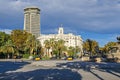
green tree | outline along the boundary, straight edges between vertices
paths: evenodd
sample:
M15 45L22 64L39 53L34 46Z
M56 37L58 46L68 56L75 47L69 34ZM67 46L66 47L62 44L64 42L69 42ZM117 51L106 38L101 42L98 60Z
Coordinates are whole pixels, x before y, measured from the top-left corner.
M25 52L24 51L24 49L26 45L26 41L29 35L33 35L25 31L21 30L13 30L11 33L11 39L16 48L17 52L18 50L18 54L21 53Z
M36 40L36 52L37 50L36 54L42 55L43 53L42 45L41 45L40 41Z
M3 55L7 55L7 51L6 44L10 39L10 35L5 33L6 32L0 32L0 53L5 54ZM2 55L2 57L6 57L4 56Z
M49 51L51 47L51 45L50 40L45 40L44 45L45 43L46 52L46 56L49 57Z
M103 47L103 51L106 53L110 53L109 52L112 48L112 47L116 46L116 42L109 42Z
M82 55L82 50L78 45L77 47L76 45L75 50L74 56L78 57L82 57L83 53Z
M55 39L51 38L53 39L50 39L50 45L53 50L54 50L56 46L55 47L56 42Z
M5 45L1 47L3 54L4 52L6 56L7 54L7 58L11 58L9 57L13 58L13 57L15 50L14 46L11 40L8 40Z
M71 56L76 57L79 52L80 54L81 50L78 46L74 47L70 47L68 48L68 52L69 56Z
M96 54L95 47L100 45L97 44L99 43L94 40L87 39L83 44L83 49L87 52L88 52L90 56L95 55Z
M66 49L64 45L65 42L62 40L55 41L55 39L49 39L51 40L47 40L44 42L47 54L48 57L49 55L49 50L52 49L52 56L55 54L57 57L57 54L60 59L62 51Z
M10 35L5 33L6 32L0 32L0 46L4 46L6 42L10 39Z
M58 40L57 43L57 45L56 45L59 52L58 54L59 60L61 58L61 54L63 50L64 48L65 50L65 44L64 46L65 42L64 40Z
M25 45L25 51L29 53L31 54L29 55L33 55L34 54L32 53L37 51L37 46L38 48L37 43L39 45L35 37L36 36L30 35L29 35L26 40Z
M76 54L75 49L74 47L69 47L68 52L69 57L70 56L74 56Z

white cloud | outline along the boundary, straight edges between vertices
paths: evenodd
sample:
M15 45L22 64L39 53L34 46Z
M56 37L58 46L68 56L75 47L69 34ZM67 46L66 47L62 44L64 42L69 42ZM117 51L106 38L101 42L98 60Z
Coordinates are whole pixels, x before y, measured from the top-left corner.
M25 2L21 0L15 0L17 1L13 1L8 4L15 10L18 11L20 10L27 5L27 6L31 4L29 2Z
M0 29L1 32L5 32L5 33L9 34L13 31L12 30L8 29Z
M0 13L10 14L15 15L19 13L23 13L23 9L27 6L39 6L37 7L41 8L41 18L43 21L44 22L49 22L47 23L41 23L44 24L50 24L50 26L54 26L53 24L55 24L60 25L58 24L64 21L65 25L68 26L71 30L74 24L75 25L74 28L82 30L93 31L97 32L104 31L109 30L112 32L116 32L116 30L120 29L120 22L119 24L120 18L120 0L1 0L0 3L0 9L2 12ZM6 4L6 7L2 7L5 6ZM57 26L53 27L55 28ZM70 25L71 23L71 26L69 26Z

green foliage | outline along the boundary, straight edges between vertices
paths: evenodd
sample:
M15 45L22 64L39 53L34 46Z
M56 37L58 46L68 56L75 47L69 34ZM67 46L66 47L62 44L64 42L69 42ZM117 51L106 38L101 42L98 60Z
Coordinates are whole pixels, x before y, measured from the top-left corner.
M5 33L6 32L0 32L0 53L6 54L7 53L12 53L13 51L13 50L10 40L10 35Z
M53 56L54 54L59 56L59 58L63 50L66 50L66 47L63 45L65 44L64 40L61 40L55 41L55 39L49 39L51 40L47 40L44 42L46 50L48 51L46 51L47 53L47 57L49 53L49 49L52 49Z
M0 32L0 53L4 53L7 54L12 53L14 55L22 55L20 53L24 54L25 53L29 53L24 55L26 56L24 57L27 57L27 55L31 54L32 56L34 52L34 55L39 54L41 53L42 49L39 41L36 40L35 36L34 36L31 34L25 31L21 30L13 30L11 33L11 35L9 35L3 32Z
M13 43L18 51L21 52L30 53L32 56L33 52L36 52L37 51L37 47L39 47L40 46L38 41L36 40L35 36L34 36L31 34L25 31L19 30L13 30L11 34L11 38L13 42Z
M45 40L45 42L44 43L46 48L49 49L50 49L51 45L51 44L50 40Z
M31 54L26 54L28 53L24 54L23 53L23 58L28 59L30 55Z
M57 55L59 51L57 50L53 50L53 54Z
M117 40L120 44L120 36L119 37L118 35Z
M33 51L36 51L37 46L37 42L35 38L35 36L29 35L26 40L25 43L25 48L32 56Z
M0 32L0 46L4 46L6 42L10 39L10 35L5 33L6 32Z
M3 51L1 52L6 53L14 53L14 47L11 40L8 40L5 44L5 45L1 47Z
M76 52L75 53L75 48L73 47L69 47L68 54L70 56L75 56Z
M81 51L80 47L76 46L75 49L75 51L76 53L81 52Z
M58 57L59 57L60 60L60 56L61 57L65 54L61 54L64 52L68 52L68 56L73 56L77 55L75 54L82 51L81 50L77 45L74 49L74 47L70 47L69 50L65 45L65 41L64 40L60 40L50 39L51 40L47 40L44 42L46 50L48 51L46 51L48 56L49 52L49 49L52 49L52 56L55 55Z
M29 35L33 35L26 32L27 31L17 30L13 30L11 33L11 38L14 44L18 50L23 50L25 46L26 41Z
M103 48L102 50L106 53L110 53L108 52L110 51L112 47L116 46L117 43L115 42L108 42Z
M56 41L55 45L56 43L55 47L56 45L56 49L58 52L58 56L60 59L62 51L65 49L65 45L63 44L65 44L64 40L60 40Z
M43 60L49 60L50 59L49 56L45 55L47 56L43 56L42 59Z
M83 49L86 50L86 51L92 53L89 55L93 55L96 54L95 48L99 46L98 44L99 43L94 40L87 39L83 44Z

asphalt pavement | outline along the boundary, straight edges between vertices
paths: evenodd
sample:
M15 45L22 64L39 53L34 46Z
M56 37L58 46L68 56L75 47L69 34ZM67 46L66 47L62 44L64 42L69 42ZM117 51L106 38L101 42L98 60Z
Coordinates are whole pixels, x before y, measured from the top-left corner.
M0 80L120 80L120 63L107 63L103 62L99 63L91 62L83 62L79 60L68 61L62 60L58 60L42 61L38 61L20 60L0 60Z

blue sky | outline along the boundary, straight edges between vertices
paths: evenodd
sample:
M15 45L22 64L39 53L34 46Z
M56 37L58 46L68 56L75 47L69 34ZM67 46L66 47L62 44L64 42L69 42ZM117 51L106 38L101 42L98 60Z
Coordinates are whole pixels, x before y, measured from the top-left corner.
M66 33L70 32L82 36L83 40L90 39L95 40L102 46L108 42L111 41L116 41L116 37L119 36L120 36L120 0L0 0L0 31L4 31L9 33L11 30L16 29L23 29L24 19L24 14L23 10L25 7L32 6L36 6L40 8L41 10L41 33L44 34L57 33L57 30L60 25L63 24L63 28L64 28Z

